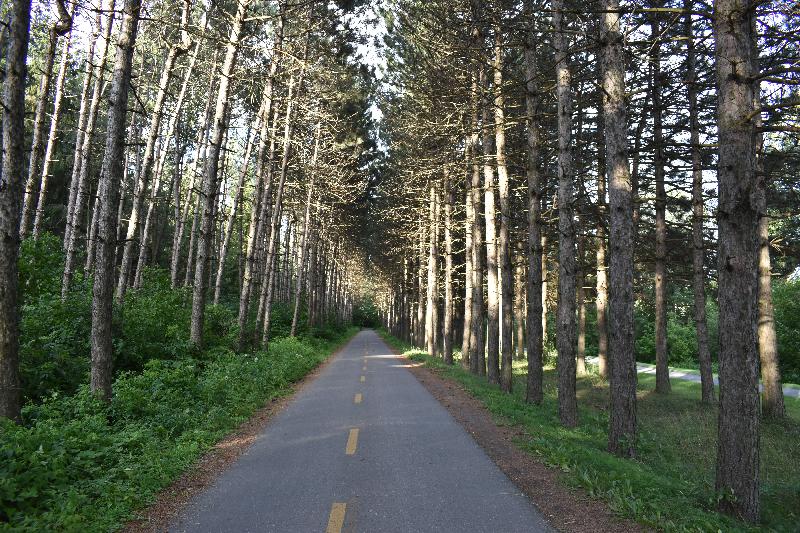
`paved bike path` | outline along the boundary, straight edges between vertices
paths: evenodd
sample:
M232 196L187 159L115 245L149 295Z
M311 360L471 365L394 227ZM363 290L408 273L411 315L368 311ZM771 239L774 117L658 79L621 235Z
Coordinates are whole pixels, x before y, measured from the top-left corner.
M405 367L407 360L395 356L374 330L361 331L271 423L244 455L219 477L209 489L193 499L169 531L206 532L490 532L494 533L553 531L529 501L496 466L468 434L427 391Z

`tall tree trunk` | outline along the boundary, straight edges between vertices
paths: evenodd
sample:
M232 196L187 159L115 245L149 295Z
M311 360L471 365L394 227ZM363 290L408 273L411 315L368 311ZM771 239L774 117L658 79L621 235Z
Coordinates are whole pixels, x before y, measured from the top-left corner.
M220 248L218 264L214 287L214 305L218 305L221 294L224 269L225 263L236 218L237 211L243 195L245 183L247 177L254 138L248 130L246 145L243 162L239 174L239 178L233 198L231 209L223 230L223 239Z
M685 18L685 34L687 38L686 63L686 80L689 111L692 176L692 221L694 314L701 381L702 403L713 403L715 398L715 389L713 379L706 314L705 277L704 267L705 249L703 232L704 222L703 179L698 102L698 90L696 68L696 56L692 23L693 0L684 0Z
M3 154L0 181L0 260L0 320L0 417L19 421L21 405L19 367L19 323L20 319L18 269L20 217L23 191L24 143L25 86L27 74L26 62L30 32L30 0L12 0L8 14L9 18L4 32L8 32L4 70L4 91L2 113Z
M438 286L438 262L439 204L437 187L433 182L429 187L428 247L427 276L425 319L425 341L426 351L433 356L437 355L438 305L439 301Z
M206 271L210 257L213 222L213 213L215 208L218 183L219 158L224 134L226 129L230 83L237 58L240 36L250 0L237 0L236 14L233 19L225 55L221 71L213 122L213 129L205 162L202 185L200 190L201 220L198 242L192 301L192 312L190 328L190 343L201 348L203 340L203 331L206 297L205 285L206 281Z
M495 200L495 170L492 161L494 154L494 129L490 122L491 112L494 103L489 79L480 86L484 89L483 108L483 132L482 136L483 152L485 241L486 247L487 293L486 357L487 377L489 383L499 384L500 380L499 356L500 346L500 308L497 231L496 222L497 214Z
M187 188L182 211L176 207L176 215L170 264L171 285L173 289L178 287L179 279L181 250L187 217L191 208L196 178L196 171L200 155L205 149L204 144L207 134L210 121L211 99L209 98L206 103L196 138L195 145L197 152L186 173L189 177L189 184ZM215 50L212 65L211 73L209 77L208 94L212 94L216 80L213 73L216 72L217 56L217 50ZM200 40L195 47L190 64L190 70L194 66L200 47ZM180 194L176 194L176 206L180 203Z
M295 289L295 297L292 324L290 335L296 337L299 324L299 314L303 291L303 284L304 278L302 274L308 251L309 237L312 225L311 220L311 215L312 201L314 197L314 191L316 175L315 169L316 161L318 156L320 129L321 125L318 122L314 151L312 158L312 169L313 173L308 188L303 224L302 235L300 244L297 279Z
M719 379L720 383L716 483L717 492L734 496L720 500L720 509L751 522L758 522L760 513L759 487L758 301L759 287L758 271L759 217L758 193L761 186L756 170L757 145L756 118L759 112L755 107L758 93L755 36L751 19L755 8L748 0L716 0L714 12L715 51L718 97L718 120L719 150L717 171L719 191L718 223L719 339Z
M420 216L419 223L419 240L418 253L417 276L417 300L415 338L415 346L420 347L424 347L424 320L425 316L424 301L424 284L426 268L425 259L425 233L423 220Z
M664 394L671 391L669 376L667 336L667 291L666 268L666 241L667 231L666 214L665 165L663 129L663 112L661 95L663 76L661 69L661 32L658 13L650 13L651 36L654 41L649 53L652 67L652 90L654 141L654 175L656 192L655 203L655 266L654 271L656 367L656 392ZM658 8L662 5L660 0L653 1L653 7Z
M758 342L763 390L761 406L763 417L770 419L781 419L785 417L785 409L778 355L778 351L772 295L770 250L769 239L769 218L766 213L766 205L762 205L762 214L758 224L759 238L759 248L758 271L759 275L758 300Z
M71 13L67 11L63 1L57 1L56 6L59 12L59 18L51 28L49 32L48 47L45 53L44 65L39 88L39 93L34 118L31 150L25 194L23 201L22 221L20 230L23 238L27 235L31 212L34 207L34 198L37 194L36 188L38 184L38 199L33 233L34 239L38 238L41 228L46 195L47 175L42 175L42 167L44 143L43 137L45 117L49 100L50 86L57 47L59 38L71 32L74 9ZM57 78L54 102L53 120L57 121L63 93L63 84L66 68L65 64L68 59L68 51L70 39L68 38L63 46L61 64Z
M579 233L577 239L577 254L576 277L577 303L578 320L577 327L577 340L576 373L579 375L585 375L587 371L585 359L586 347L586 314L585 291L585 271L584 267L585 251L584 238L583 234Z
M272 161L274 157L275 143L275 135L270 135L270 124L274 125L277 121L278 106L273 106L273 98L274 82L280 66L284 21L282 8L278 15L269 74L266 80L262 96L263 106L263 113L258 134L259 142L256 153L255 174L255 186L252 194L250 223L249 223L243 276L239 302L237 351L243 351L245 344L247 325L250 310L250 303L256 269L256 258L267 206L271 198ZM266 152L269 145L269 153Z
M601 19L603 112L605 124L606 158L609 168L610 190L610 293L610 361L611 400L610 411L609 452L624 456L634 456L636 441L636 387L637 381L634 342L633 248L634 244L633 201L628 157L627 128L627 102L624 83L624 41L618 0L603 0Z
M444 281L445 291L443 333L443 357L445 364L453 365L453 313L454 309L453 294L453 272L454 268L453 263L453 245L452 230L453 206L455 201L455 197L452 185L448 176L445 181L444 232L445 254L445 264Z
M70 31L63 45L60 65L56 80L56 84L54 98L54 102L49 131L41 168L39 196L36 209L37 217L40 221L40 228L42 216L39 213L43 214L50 176L50 171L58 135L58 127L61 115L67 69L69 66L69 51L73 35ZM38 234L35 225L33 233Z
M503 391L510 392L512 388L513 374L512 330L513 326L513 281L509 237L509 229L511 212L510 201L510 190L506 158L505 121L505 104L503 90L503 49L502 26L497 22L494 32L494 62L493 66L494 80L494 117L498 191L500 210L500 223L497 256L499 261L501 314L500 321L500 355L501 363L500 384Z
M608 378L608 337L607 318L608 296L608 284L606 254L606 181L607 175L605 133L605 124L602 113L598 113L597 134L598 167L597 172L597 193L595 239L596 243L596 296L595 303L597 322L598 352L598 372L604 378ZM599 108L602 108L602 95Z
M105 78L105 67L108 56L108 51L115 14L115 0L107 0L108 4L104 4L103 11L108 13L101 33L100 52L98 56L98 64L92 66L92 76L94 83L90 100L85 110L86 114L83 130L79 128L78 136L81 143L76 143L67 211L67 217L65 233L65 266L62 281L62 298L65 298L70 288L76 266L78 247L78 227L82 214L83 207L87 200L88 178L92 142ZM98 14L98 26L103 18ZM87 235L90 230L87 225Z
M572 138L572 98L568 43L563 13L564 7L562 0L553 0L553 42L555 51L558 130L558 175L559 251L559 274L557 319L557 352L559 417L563 426L572 427L577 426L576 373L576 289L575 285L576 263L575 226L573 212L573 165L571 148Z
M125 0L124 14L117 44L116 56L109 97L110 105L108 113L105 149L98 188L99 210L94 282L93 290L91 340L91 391L107 401L111 400L112 370L112 309L117 222L116 217L119 198L119 187L123 174L125 124L132 69L132 60L138 26L141 0Z
M525 13L528 18L528 25L526 29L524 54L526 86L525 98L527 119L526 130L527 157L526 166L528 212L527 223L528 227L527 256L528 261L527 278L527 309L526 332L527 370L526 403L541 404L543 397L543 337L542 318L543 314L542 271L543 261L541 227L541 209L544 180L540 170L541 144L540 135L541 99L537 82L538 78L537 51L538 38L535 28L534 16L537 11L534 0L525 0Z
M475 211L472 199L471 177L474 155L477 143L477 124L473 123L474 117L470 117L469 125L470 129L466 137L465 152L465 179L464 183L465 215L464 227L465 235L465 253L463 322L461 348L461 364L464 369L470 369L470 343L472 318L473 274L473 264L472 264L474 241L473 229L475 216ZM473 78L472 91L475 91L475 84Z
M514 273L514 325L515 329L514 352L514 359L522 361L525 356L525 325L526 315L525 311L526 287L525 276L526 278L526 271L524 263L525 252L523 242L519 240L515 244L516 249Z
M293 92L295 83L294 76L290 79L287 95L287 104L282 148L283 150L280 171L272 214L271 226L266 261L265 283L262 287L261 300L264 308L263 329L261 340L262 347L266 350L268 346L271 320L271 308L273 295L275 252L279 237L280 223L280 216L283 206L283 198L289 162L291 155L294 126L293 114L302 90L306 69L306 61L309 44L306 38L302 55L300 72L296 80L296 92Z
M130 281L141 216L144 203L153 172L153 168L156 158L156 146L161 130L161 123L168 89L175 68L176 60L185 50L180 43L175 43L169 49L162 69L155 101L148 128L148 133L141 168L139 173L129 217L125 243L119 273L116 291L116 298L121 301L124 296ZM141 241L140 246L144 247L145 243Z

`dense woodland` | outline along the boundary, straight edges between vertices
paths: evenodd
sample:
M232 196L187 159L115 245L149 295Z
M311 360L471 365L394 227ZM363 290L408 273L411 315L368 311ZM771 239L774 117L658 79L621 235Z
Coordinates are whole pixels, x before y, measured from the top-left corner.
M800 431L782 384L800 382L800 295L798 103L800 17L794 4L782 1L715 0L645 1L500 0L274 1L9 0L0 6L3 92L0 218L0 414L0 443L8 457L0 484L0 523L31 529L84 527L95 502L132 489L142 496L115 503L101 528L115 525L274 392L306 372L350 333L350 324L385 328L396 337L509 393L522 385L526 410L546 407L550 372L555 376L558 423L567 429L582 427L580 381L590 375L604 392L604 451L635 463L642 438L637 410L637 361L655 363L655 395L673 395L669 367L698 368L702 387L692 405L717 419L713 501L703 505L755 525L762 519L763 430L778 427L796 444ZM778 513L785 524L797 519L800 489L792 480L775 499L788 498ZM119 475L138 454L160 474ZM95 454L78 467L66 466L66 456L91 448ZM71 490L75 482L96 476L97 488ZM36 453L61 457L45 466ZM101 434L104 445L81 439Z

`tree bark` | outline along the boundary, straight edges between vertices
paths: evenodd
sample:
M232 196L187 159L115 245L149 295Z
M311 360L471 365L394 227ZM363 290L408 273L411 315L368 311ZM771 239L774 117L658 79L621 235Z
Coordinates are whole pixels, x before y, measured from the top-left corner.
M465 151L465 192L464 196L465 214L464 226L465 236L465 258L463 323L461 349L461 364L464 369L470 369L470 343L472 319L473 273L473 267L472 263L474 242L473 230L475 215L475 211L472 199L471 177L472 167L477 141L477 124L473 123L471 116L469 125L471 129L466 136ZM473 80L472 91L476 90Z
M119 186L122 179L125 143L125 124L132 69L132 61L139 20L141 0L125 0L124 14L117 43L116 56L109 97L110 105L108 113L105 149L98 187L99 212L92 308L91 345L91 391L106 401L111 400L112 372L112 309L117 222L116 217L119 198Z
M494 155L493 138L493 125L490 126L491 109L494 103L488 79L482 86L484 90L483 107L483 134L482 138L483 151L484 199L485 239L486 249L487 291L486 359L487 375L488 382L494 384L500 384L500 370L499 366L500 346L500 310L497 231L496 223L495 186L495 174L492 160Z
M25 82L27 75L26 61L30 34L30 0L12 0L8 14L7 27L2 31L7 32L6 59L4 71L4 90L2 115L3 154L0 181L0 254L0 314L0 417L19 421L21 401L19 367L19 323L20 319L18 270L20 217L23 191L24 147Z
M717 173L719 186L718 239L719 326L720 330L719 365L720 390L716 480L716 491L734 496L720 501L720 509L750 522L758 522L760 513L759 490L759 405L758 382L758 306L759 284L758 274L759 216L758 194L762 185L756 172L757 142L755 103L758 97L755 37L751 19L755 8L748 0L716 0L714 12L715 51L718 97L718 122L719 148Z
M273 98L274 82L280 65L283 36L283 11L279 10L270 70L264 88L262 97L264 109L260 127L258 148L256 152L255 175L255 186L252 194L250 224L249 224L243 276L239 302L237 351L243 351L245 344L247 325L250 310L250 303L256 268L256 257L267 207L271 197L271 169L275 146L275 135L270 135L270 124L274 125L277 121L278 106L273 106Z
M293 114L302 90L306 69L306 62L308 51L308 40L306 40L301 60L300 72L296 80L296 94L294 85L295 81L294 76L290 79L287 95L287 102L282 149L283 149L280 171L272 213L271 226L265 265L267 269L265 275L266 283L262 285L262 292L261 299L264 308L263 329L261 340L262 348L266 350L268 346L271 320L271 309L273 294L275 251L279 237L280 223L280 217L289 162L291 156L294 127Z
M235 67L239 46L240 37L250 0L237 0L237 8L232 23L220 76L213 122L213 128L204 167L203 180L200 192L201 219L197 250L192 303L192 313L190 327L190 341L194 346L202 347L206 294L206 272L210 258L213 220L218 182L219 159L223 138L227 124L227 116L231 77Z
M302 236L300 245L298 267L298 272L295 290L295 297L292 323L290 335L294 337L297 333L299 322L299 313L303 291L303 284L304 278L302 274L308 252L309 236L312 227L311 216L312 201L314 197L314 190L315 186L316 172L313 172L310 183L309 182L303 223ZM320 125L318 122L314 151L312 158L312 170L315 169L318 153L319 145Z
M610 373L611 389L609 451L618 455L630 457L635 454L636 434L636 386L637 380L634 344L633 248L634 244L633 199L628 157L627 128L627 104L624 82L624 41L618 0L604 0L601 27L603 110L605 124L606 158L609 168L610 190L610 290Z
M438 259L439 207L438 192L435 184L430 184L429 189L428 247L427 276L425 317L425 341L426 351L433 356L437 356L438 305L439 301L438 286Z
M453 246L452 229L453 205L455 201L455 197L452 185L448 176L445 180L444 233L445 259L444 286L445 290L444 313L443 329L442 333L443 337L443 357L445 364L453 365L453 317L454 306L453 297L454 293L453 286Z
M47 188L47 173L42 173L44 141L43 137L45 116L49 100L50 86L57 47L59 38L71 32L74 9L71 13L67 11L63 1L57 1L56 6L59 12L59 18L51 28L49 32L49 39L44 61L45 65L42 73L39 90L39 95L35 112L33 127L33 135L26 187L20 232L23 238L27 235L31 212L34 207L34 196L38 197L33 235L36 240L41 230L42 221ZM63 45L61 65L57 77L55 93L53 98L54 108L51 123L51 133L53 123L57 123L63 94L63 87L71 35ZM47 146L50 146L50 138L48 138ZM38 196L36 189L38 181Z
M120 268L116 291L116 298L121 301L124 296L130 281L141 216L153 172L154 163L156 159L156 144L159 138L164 107L169 86L174 70L177 58L185 51L179 43L175 43L169 49L163 66L152 113L150 119L144 153L129 217L125 243ZM141 241L140 246L144 247L145 243Z
M536 6L534 0L525 0L525 13L529 20L526 30L524 55L526 87L525 97L527 118L526 129L527 161L526 166L528 214L527 221L528 228L527 255L528 264L527 275L527 298L526 338L527 366L526 403L541 404L543 397L543 337L542 318L543 314L542 269L543 263L541 225L542 192L544 185L544 177L540 171L541 143L540 133L541 99L537 82L538 78L537 50L538 38L535 28L535 20Z
M606 254L606 219L607 215L606 202L606 182L607 174L605 136L605 124L602 113L598 113L597 134L598 165L597 176L597 193L595 239L596 243L596 296L595 303L597 322L598 350L598 372L604 378L608 378L608 336L607 319L608 297L608 284ZM602 96L599 108L602 108Z
M667 290L666 267L666 241L667 231L666 214L665 165L663 127L663 113L661 93L662 89L661 52L661 32L658 13L650 13L651 34L653 41L650 51L650 59L652 67L652 96L653 110L654 176L656 193L655 202L655 265L654 272L656 368L656 392L664 394L671 391L669 376L667 336ZM661 4L659 0L655 0L654 7L658 8Z
M500 322L500 360L501 364L500 381L501 390L511 392L513 380L513 354L512 347L513 311L513 279L509 239L510 211L510 190L506 158L505 121L505 103L503 91L503 49L502 26L497 22L494 32L494 61L493 66L495 146L496 156L498 191L500 211L500 222L497 251L497 258L499 262L499 282L501 311Z
M686 63L686 78L689 113L692 177L692 221L694 314L697 342L698 357L701 379L701 402L708 404L715 402L715 389L712 370L706 314L705 277L704 267L705 249L703 231L704 221L703 178L698 101L698 86L696 70L696 56L692 23L693 0L684 0L685 18L685 34L687 38Z
M576 261L575 228L573 210L574 193L573 188L574 175L571 146L572 140L572 96L568 44L563 17L564 6L562 0L553 0L553 42L555 51L558 130L558 175L559 251L559 274L557 319L557 352L559 417L563 426L572 427L577 426L576 373L576 289L575 285Z
M220 248L217 272L216 273L214 295L213 301L214 305L218 305L221 294L224 269L225 263L236 218L236 214L244 192L244 187L249 167L250 159L253 143L253 136L248 132L243 162L239 174L239 178L234 195L230 213L226 221L223 231L223 239Z
M91 98L85 110L86 114L83 130L79 127L78 137L81 143L76 143L67 211L67 220L65 232L65 266L62 281L62 299L67 297L74 274L76 258L78 250L78 234L77 230L82 214L83 205L87 202L88 176L91 147L98 113L105 76L105 69L115 12L115 0L107 0L108 4L103 6L103 11L108 13L102 32L99 60L98 64L92 67L92 77L94 81ZM102 15L98 13L98 26L102 20ZM87 228L87 236L91 228Z

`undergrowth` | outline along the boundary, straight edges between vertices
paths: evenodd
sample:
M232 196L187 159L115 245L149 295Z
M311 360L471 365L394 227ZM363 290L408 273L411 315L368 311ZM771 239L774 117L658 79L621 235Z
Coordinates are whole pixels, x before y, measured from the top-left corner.
M654 376L639 375L639 434L636 459L630 461L607 453L608 385L599 375L592 374L578 378L579 426L573 429L564 428L559 424L555 368L545 368L545 396L542 406L529 405L524 401L525 367L523 362L515 362L514 392L510 395L458 366L447 366L439 359L414 349L383 331L382 336L393 346L413 359L421 361L444 377L458 381L504 423L522 428L526 436L517 442L520 447L561 472L566 485L582 488L592 497L605 501L614 512L649 527L669 531L750 531L755 530L796 531L800 520L800 466L795 459L800 456L800 402L787 397L788 420L782 423L764 423L761 431L762 481L762 522L760 527L753 527L716 512L717 495L713 487L714 465L716 450L716 409L699 404L699 383L674 380L672 395L654 394Z

